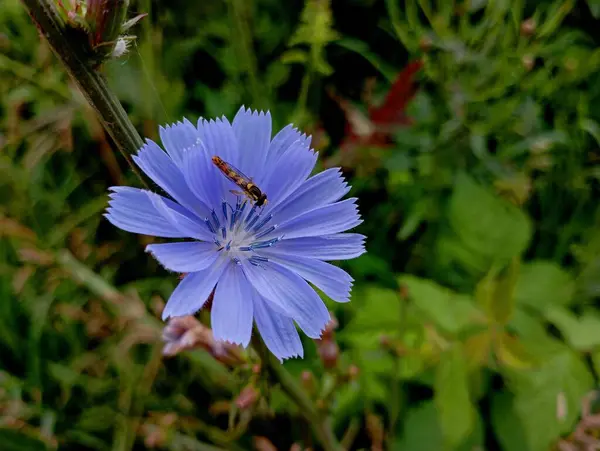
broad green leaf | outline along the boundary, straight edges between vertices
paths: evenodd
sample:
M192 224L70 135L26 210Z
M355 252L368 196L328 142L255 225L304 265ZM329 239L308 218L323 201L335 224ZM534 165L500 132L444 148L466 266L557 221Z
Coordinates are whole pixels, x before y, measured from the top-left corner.
M397 331L401 318L401 300L397 291L373 285L369 285L363 289L358 291L353 294L353 302L360 307L356 310L356 314L344 330L344 334L348 335L359 332L367 332L373 335L373 332ZM374 334L375 339L379 339L378 335Z
M456 179L454 190L449 203L447 215L450 227L440 238L438 245L441 267L458 266L470 274L477 276L487 272L494 263L504 267L513 258L519 256L527 247L531 234L531 224L529 218L519 208L500 198L488 189L480 185L462 172Z
M523 423L515 415L513 404L513 396L507 392L502 392L498 393L492 393L491 414L491 421L495 435L504 451L536 451L527 445L525 432Z
M514 293L519 274L520 261L515 258L501 274L496 275L496 271L492 271L476 286L476 298L478 302L485 310L490 320L503 325L507 323L513 315L515 304L515 298Z
M486 330L468 337L464 343L464 349L466 360L470 368L476 368L484 366L488 363L491 355L493 336L491 330Z
M405 422L402 435L396 442L394 446L394 451L423 451L440 450L444 449L444 442L435 404L430 400L410 409L408 413Z
M439 327L450 333L455 334L483 320L483 314L478 310L473 301L469 296L456 293L429 280L407 275L399 277L399 283L407 287L409 296L414 305Z
M570 345L577 350L588 351L600 344L600 316L595 312L591 311L587 311L579 318L568 310L561 307L555 307L548 310L545 315L548 321L554 324L560 331Z
M594 387L594 379L582 359L564 345L559 352L551 356L538 367L529 371L517 370L504 372L508 386L515 395L512 407L514 413L520 420L523 426L526 442L531 450L539 450L546 449L562 434L571 432L580 414L580 404L583 396ZM564 403L565 412L561 414L558 410L560 403Z
M522 265L515 292L515 297L517 304L524 305L535 309L541 313L552 307L569 305L572 301L575 288L575 283L571 275L552 262L540 260Z
M474 426L474 409L470 399L466 359L461 348L456 345L441 355L439 364L436 371L434 400L438 414L444 442L450 449L454 449L468 437Z
M425 401L414 407L409 410L398 438L391 448L395 451L422 451L445 450L444 441L436 407L434 401ZM484 437L483 425L480 416L477 415L474 429L467 439L458 446L452 449L456 451L472 451L479 448L483 445Z
M504 366L513 369L527 369L532 367L534 359L527 350L519 338L502 333L497 340L495 349L495 353L500 363Z
M42 441L18 431L9 429L0 429L0 443L3 451L46 451L52 448L46 446Z
M587 3L593 17L596 19L600 18L600 0L587 0Z

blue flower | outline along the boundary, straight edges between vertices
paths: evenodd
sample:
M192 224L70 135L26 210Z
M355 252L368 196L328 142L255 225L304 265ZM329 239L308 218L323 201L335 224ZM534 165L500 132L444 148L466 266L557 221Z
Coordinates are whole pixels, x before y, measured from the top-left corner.
M150 139L134 158L135 162L169 197L130 187L112 187L110 204L105 215L112 224L126 231L159 237L187 239L183 241L149 245L146 249L168 270L186 274L172 294L163 312L163 319L193 314L200 310L214 289L211 323L215 339L248 346L254 321L266 345L280 360L303 355L303 348L294 323L310 338L319 338L330 318L327 308L309 282L337 302L348 302L353 279L348 273L326 261L354 258L364 253L364 236L345 232L361 223L355 198L339 201L349 190L338 168L329 169L310 177L318 156L310 148L310 138L288 125L272 138L270 113L252 112L241 107L231 124L224 118L209 121L200 118L196 127L187 120L160 129L160 136L166 152ZM267 203L259 207L239 193L240 189L213 164L212 156L217 156L251 178L253 183L267 196Z

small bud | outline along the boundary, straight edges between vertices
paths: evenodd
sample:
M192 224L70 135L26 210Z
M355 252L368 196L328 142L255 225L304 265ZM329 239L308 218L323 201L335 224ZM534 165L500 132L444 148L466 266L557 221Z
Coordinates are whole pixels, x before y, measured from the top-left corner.
M537 26L536 22L533 18L529 18L521 23L520 31L522 36L529 37L533 36L536 31Z
M253 365L251 370L253 374L257 375L260 374L261 370L261 365L257 363Z
M325 367L325 368L329 369L333 368L337 365L339 354L339 348L336 342L332 341L322 341L318 346L318 352Z
M535 60L533 56L529 54L525 54L521 59L522 64L524 68L528 71L530 71L534 68L535 62Z
M241 410L246 410L255 404L259 396L259 393L256 388L252 385L247 385L241 392L238 396L235 401L236 406Z
M337 320L333 314L331 314L331 318L330 320L325 327L325 328L322 333L321 338L322 341L332 340L335 330L338 328L339 324Z
M354 380L359 376L360 372L360 369L355 365L353 364L349 366L348 371L348 375L350 380Z
M124 24L129 4L129 0L88 0L85 19L90 29L90 43L93 49L101 45L106 45L110 47L105 49L106 54L110 54L116 45L118 39L121 32L122 25Z
M409 297L409 292L408 287L404 284L403 283L400 287L400 296L403 300L407 300Z
M258 451L277 451L277 449L269 439L265 437L261 436L255 436L253 442L254 440L254 448Z
M380 337L379 341L381 346L385 349L389 349L392 345L392 341L390 337L388 335L384 334L383 333Z
M168 356L173 356L183 351L199 348L207 350L213 357L221 362L231 366L238 365L245 363L245 359L238 346L225 342L219 341L215 341L212 330L205 326L192 316L177 317L170 318L167 324L163 329L163 340L165 343L163 350L163 355Z
M419 48L422 52L426 53L430 51L433 45L433 43L432 39L428 36L424 36L422 37L421 37L418 44Z
M579 61L576 59L571 57L567 57L564 63L565 70L569 72L574 72L578 69L579 65Z
M314 393L315 391L315 380L314 376L312 372L308 370L304 370L301 374L301 383L303 387L306 391L310 393Z

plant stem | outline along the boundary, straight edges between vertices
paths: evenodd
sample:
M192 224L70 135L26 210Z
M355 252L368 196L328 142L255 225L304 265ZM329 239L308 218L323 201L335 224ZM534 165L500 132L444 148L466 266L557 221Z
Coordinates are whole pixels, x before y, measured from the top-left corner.
M127 114L117 98L109 89L106 80L95 68L91 60L87 36L83 31L75 29L64 22L57 9L53 0L22 0L30 16L42 34L47 40L51 48L64 65L67 71L92 107L98 115L103 126L134 172L146 186L145 182L129 156L143 146L143 142L140 136L128 118Z
M250 90L254 106L258 108L262 107L264 102L261 93L262 91L258 79L258 72L256 59L252 43L252 36L251 31L248 25L248 13L251 9L251 5L248 1L234 0L230 0L230 15L234 26L237 31L237 39L234 40L238 56L244 63L250 84Z
M299 384L266 347L260 338L253 340L254 347L259 354L264 365L272 376L281 386L284 391L298 407L300 412L312 426L315 434L323 447L327 451L342 451L343 449L337 440L333 432L329 419L320 413L314 404Z

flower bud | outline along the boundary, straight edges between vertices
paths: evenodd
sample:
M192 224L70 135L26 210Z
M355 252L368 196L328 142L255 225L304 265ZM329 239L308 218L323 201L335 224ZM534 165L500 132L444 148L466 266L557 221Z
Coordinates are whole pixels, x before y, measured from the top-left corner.
M536 22L533 18L529 18L521 23L520 31L523 36L530 37L536 32L536 28L537 26Z
M108 54L112 51L121 32L121 28L125 20L127 11L129 4L129 0L88 0L85 18L90 30L90 43L93 48L105 44L111 48L106 49Z
M247 385L241 392L238 396L235 401L236 406L241 410L245 410L251 407L257 400L259 396L259 393L256 388L252 385Z
M339 349L337 343L333 341L324 341L318 344L318 352L325 368L329 369L333 368L337 365L339 354Z

